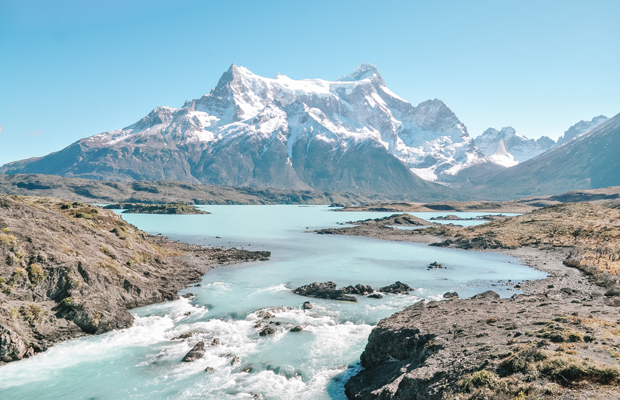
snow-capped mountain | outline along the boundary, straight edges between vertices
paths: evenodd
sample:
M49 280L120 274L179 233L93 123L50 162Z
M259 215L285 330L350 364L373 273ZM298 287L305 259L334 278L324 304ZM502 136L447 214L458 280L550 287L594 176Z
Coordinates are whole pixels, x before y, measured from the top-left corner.
M511 167L534 157L554 147L556 143L547 136L543 136L538 139L530 139L516 132L515 128L509 127L504 127L499 131L493 128L489 128L481 135L475 138L475 144L490 160L499 165L507 167Z
M558 145L564 143L573 139L591 130L600 125L609 119L605 116L601 115L593 118L589 121L582 120L577 123L564 132L563 136L560 137L557 142Z
M181 108L159 107L132 126L83 139L60 151L41 158L24 160L2 166L0 172L11 173L30 172L124 181L137 180L177 180L236 186L262 186L303 189L404 192L438 187L422 181L410 171L430 181L448 181L472 166L487 166L491 163L475 146L465 127L445 103L435 98L414 106L389 90L376 66L363 63L352 73L333 81L317 79L294 80L283 75L271 79L258 76L247 69L233 64L210 93L184 104Z

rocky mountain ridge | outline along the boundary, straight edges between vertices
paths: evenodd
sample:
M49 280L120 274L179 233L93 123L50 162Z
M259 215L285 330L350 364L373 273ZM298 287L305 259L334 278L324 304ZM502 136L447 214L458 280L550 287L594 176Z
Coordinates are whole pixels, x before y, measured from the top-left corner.
M70 177L123 181L146 180L173 180L220 185L390 193L397 192L441 193L443 189L417 177L433 181L451 180L462 171L479 166L495 167L475 146L464 125L444 102L434 99L414 106L389 90L377 68L364 62L351 74L334 81L315 79L294 80L280 74L274 79L261 77L233 64L209 94L185 103L181 108L157 107L146 117L126 128L91 136L48 156L11 163L0 168L1 173L44 173Z
M505 199L519 197L549 195L581 189L594 189L620 185L620 159L618 155L620 151L620 114L609 119L592 129L571 140L565 141L546 152L513 167L479 181L476 190L486 192L489 197Z
M536 156L552 148L556 143L547 136L543 136L536 140L528 138L516 132L515 128L509 127L504 127L499 131L493 128L489 128L481 135L475 138L475 145L488 157L494 162L505 167L511 167Z
M580 136L606 122L609 119L602 114L587 121L582 120L575 124L565 131L563 135L556 141L546 136L542 136L537 139L530 139L516 132L514 128L509 126L498 130L493 128L489 128L479 136L475 138L475 145L493 162L499 165L509 168L533 158L551 149L556 146Z

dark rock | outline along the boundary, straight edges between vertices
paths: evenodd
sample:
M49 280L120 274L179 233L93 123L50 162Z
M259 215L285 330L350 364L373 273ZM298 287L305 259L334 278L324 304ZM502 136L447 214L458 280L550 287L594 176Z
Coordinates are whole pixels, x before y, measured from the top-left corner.
M309 302L304 302L302 306L303 311L304 310L308 310L313 308L313 305Z
M205 346L203 341L200 341L186 354L182 360L182 362L193 362L203 357L205 353Z
M191 299L195 298L195 295L192 293L187 293L181 296L182 298Z
M459 297L458 293L456 292L448 292L444 294L443 297L447 299L458 299Z
M383 287L380 288L379 291L384 293L399 294L409 294L409 292L414 290L413 288L406 284L399 281L398 281L393 284Z
M259 336L270 336L274 335L277 331L277 329L269 326L265 326L259 333Z
M290 329L291 332L299 332L303 330L304 329L300 326L298 325Z
M216 346L220 344L220 339L218 338L214 338L211 343L211 346Z
M500 295L493 291L489 290L475 295L471 298L476 299L499 299L500 297Z
M182 334L178 336L173 338L172 340L186 339L191 337L196 333L192 331L191 332L187 332Z
M253 370L253 366L251 365L252 364L248 365L243 368L242 368L241 372L249 373Z
M293 292L299 295L310 297L353 302L357 302L356 298L346 294L341 290L337 290L334 282L329 281L324 283L317 282L307 285L305 285L293 290Z
M206 367L205 370L205 372L210 372L214 371L214 368L209 366L210 367Z
M346 294L351 294L366 295L370 293L375 292L374 291L371 286L368 285L358 284L354 286L352 285L345 287L341 288L342 292Z
M373 293L366 296L369 298L381 299L384 297L381 294L377 293Z
M233 365L241 362L241 360L238 356L234 356L231 361L230 364Z
M434 261L436 262L432 262L434 263L429 264L428 269L444 269L443 265Z

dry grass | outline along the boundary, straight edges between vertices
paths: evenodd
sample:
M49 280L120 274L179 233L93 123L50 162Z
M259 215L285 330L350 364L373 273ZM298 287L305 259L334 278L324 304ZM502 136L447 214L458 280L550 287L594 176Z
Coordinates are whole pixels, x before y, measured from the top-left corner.
M608 275L601 278L608 287L620 283L620 210L612 209L588 203L568 203L548 207L515 217L499 219L482 225L468 227L448 226L425 228L420 232L455 237L457 243L469 243L472 247L489 248L515 248L525 246L550 247L567 247L572 248L570 256L566 264L593 273Z

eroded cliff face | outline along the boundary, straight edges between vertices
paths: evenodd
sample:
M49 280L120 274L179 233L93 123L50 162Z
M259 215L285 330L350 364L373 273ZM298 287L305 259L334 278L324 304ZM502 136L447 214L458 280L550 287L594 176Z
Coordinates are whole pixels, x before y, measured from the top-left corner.
M0 361L5 362L16 361L42 351L56 342L88 334L97 334L131 326L133 318L127 309L178 298L177 291L188 283L199 280L212 264L269 258L269 252L213 249L170 241L166 238L150 236L127 223L111 211L81 203L69 203L53 198L0 196Z

